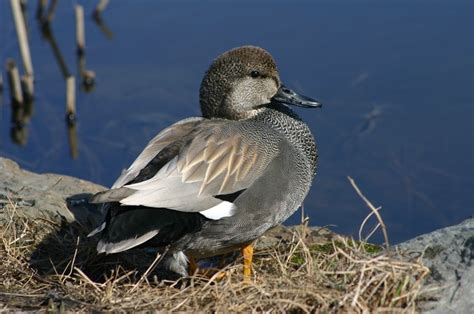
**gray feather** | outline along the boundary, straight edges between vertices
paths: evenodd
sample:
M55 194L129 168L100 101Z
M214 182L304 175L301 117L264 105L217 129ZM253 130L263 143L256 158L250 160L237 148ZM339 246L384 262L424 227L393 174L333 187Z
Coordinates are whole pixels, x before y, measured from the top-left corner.
M134 192L135 191L130 189L123 187L122 188L112 189L100 192L94 195L89 201L91 203L95 203L93 204L100 203L115 202L119 202L123 199L133 194Z

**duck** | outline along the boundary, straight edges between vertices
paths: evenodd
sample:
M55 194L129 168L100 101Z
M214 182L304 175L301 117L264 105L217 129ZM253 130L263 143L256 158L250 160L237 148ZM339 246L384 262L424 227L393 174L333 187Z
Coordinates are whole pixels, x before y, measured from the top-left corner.
M186 118L171 125L160 132L151 140L128 169L124 170L110 189L97 193L90 199L90 203L101 204L106 212L104 222L88 235L98 237L97 252L108 254L123 252L138 247L164 249L161 266L181 277L189 276L195 261L240 250L243 256L243 279L249 279L252 273L253 243L268 230L281 224L299 208L309 191L318 168L318 152L315 139L308 126L290 107L319 108L321 103L309 97L296 93L281 82L274 58L265 49L254 46L243 46L226 51L214 60L206 72L200 86L199 99L202 116Z

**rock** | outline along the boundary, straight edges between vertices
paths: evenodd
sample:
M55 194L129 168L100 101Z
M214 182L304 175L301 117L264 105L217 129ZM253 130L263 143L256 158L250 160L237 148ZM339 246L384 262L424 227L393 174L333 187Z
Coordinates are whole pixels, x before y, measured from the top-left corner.
M421 308L424 312L433 313L472 313L474 306L474 216L457 225L441 229L418 237L398 245L398 248L409 253L412 255L423 254L423 263L432 270L426 283L425 290L435 289L428 293L427 297L433 301L427 301L421 304Z
M63 217L69 222L76 220L80 222L95 225L102 218L102 214L98 208L94 206L90 206L86 201L90 195L89 193L95 193L106 189L99 185L79 179L63 175L49 174L38 174L21 169L16 162L0 157L0 218L4 218L7 214L4 209L8 203L12 203L16 209L29 216L34 217L48 217L53 218L59 216Z

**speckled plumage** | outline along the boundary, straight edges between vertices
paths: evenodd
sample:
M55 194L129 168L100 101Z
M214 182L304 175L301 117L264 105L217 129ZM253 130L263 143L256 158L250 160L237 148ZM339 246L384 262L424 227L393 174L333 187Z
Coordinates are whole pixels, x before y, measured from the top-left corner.
M91 201L107 204L108 210L104 228L95 231L102 236L98 246L98 252L113 253L141 245L160 247L167 246L169 250L164 263L170 270L186 275L186 260L181 253L197 258L212 256L231 251L258 238L267 230L283 222L300 206L309 189L317 168L317 153L315 141L307 125L285 105L274 99L277 94L281 96L282 88L274 60L266 51L260 48L248 46L229 50L214 61L203 79L200 92L200 100L203 118L193 118L180 121L161 132L152 140L130 168L119 177L111 190L97 194ZM311 100L302 96L294 104L311 104Z

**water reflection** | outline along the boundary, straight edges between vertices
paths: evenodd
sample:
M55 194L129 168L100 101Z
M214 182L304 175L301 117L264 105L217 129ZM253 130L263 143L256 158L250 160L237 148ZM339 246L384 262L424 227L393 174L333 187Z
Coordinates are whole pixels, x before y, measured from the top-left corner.
M320 171L305 205L305 211L314 225L336 225L336 231L355 234L368 211L346 180L351 175L375 206L382 206L381 213L393 243L439 227L455 223L472 214L474 179L473 117L474 53L474 5L468 1L404 2L389 1L390 5L340 0L336 3L320 1L303 3L297 6L281 1L274 2L270 11L266 2L256 2L251 7L230 3L203 2L198 5L181 5L168 2L146 1L134 6L126 2L111 2L104 13L92 15L95 3L79 1L84 7L87 38L87 61L75 53L74 8L71 3L52 1L29 2L25 12L38 9L41 28L35 28L32 14L28 15L30 41L37 78L35 84L35 113L28 124L28 140L22 148L7 139L12 125L9 120L14 113L10 106L0 107L0 154L18 161L32 171L65 173L110 186L123 167L127 167L153 135L164 127L182 118L199 114L197 99L200 80L211 59L229 48L250 43L265 47L276 57L283 80L302 93L314 96L325 103L324 109L316 113L300 112L317 136L320 152ZM0 3L0 55L2 64L9 56L19 60L8 2ZM83 84L86 70L98 73L92 88L76 88L77 120L75 124L64 123L66 97L64 80L74 74L78 86ZM298 223L301 217L297 213L288 223ZM114 33L103 23L104 15ZM5 89L4 102L11 97ZM19 129L14 138L21 138Z

